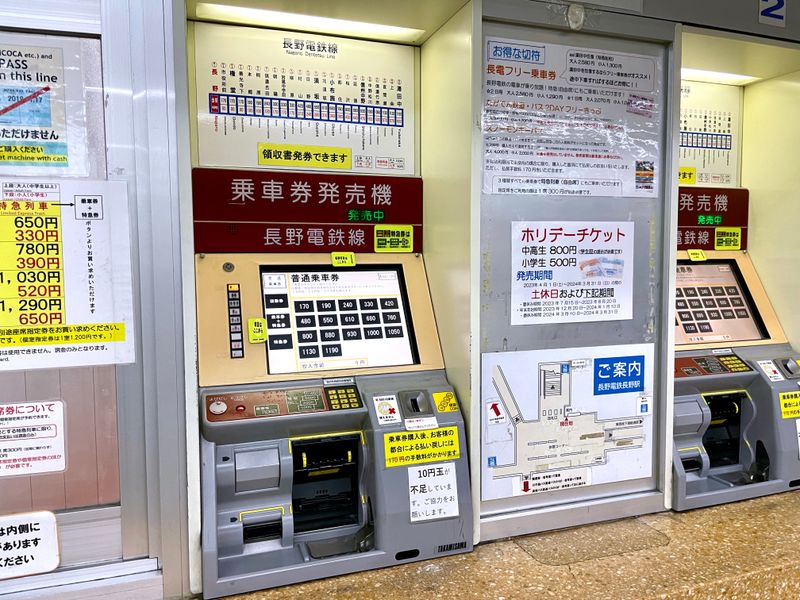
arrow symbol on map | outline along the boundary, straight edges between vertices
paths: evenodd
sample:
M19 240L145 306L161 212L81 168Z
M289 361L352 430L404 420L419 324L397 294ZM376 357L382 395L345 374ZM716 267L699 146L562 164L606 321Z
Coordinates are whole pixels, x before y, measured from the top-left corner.
M24 104L33 100L41 95L50 91L50 86L46 86L31 94L20 99L15 102L4 108L0 109L0 116L1 116L23 105Z
M499 408L499 404L495 402L490 405L490 410L494 411L495 416L499 417L501 413Z

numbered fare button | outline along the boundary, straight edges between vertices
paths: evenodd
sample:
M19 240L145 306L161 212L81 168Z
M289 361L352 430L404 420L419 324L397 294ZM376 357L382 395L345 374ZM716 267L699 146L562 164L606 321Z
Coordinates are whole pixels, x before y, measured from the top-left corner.
M268 338L268 344L269 350L281 350L290 349L293 347L291 335L269 335Z
M318 300L316 302L317 312L331 312L336 310L336 303L332 300Z
M400 323L400 312L383 312L382 315L384 324L395 324Z
M383 337L383 333L381 327L364 327L364 339L378 339Z
M316 326L316 318L312 315L297 315L296 318L296 323L298 328L307 328Z
M357 325L360 323L359 314L341 314L340 317L342 326L350 326Z
M385 334L386 338L402 338L404 335L402 327L398 326L390 326L385 328Z
M340 335L338 329L330 329L328 330L320 330L320 338L323 343L325 342L338 341L340 340Z
M378 310L378 304L377 299L362 299L358 301L362 311L369 310Z
M300 359L305 359L318 358L320 355L319 351L319 347L315 345L311 345L307 346L300 346L298 351Z
M316 330L304 330L302 331L298 331L297 336L298 342L299 344L310 343L316 343L318 340L318 334Z
M312 301L294 301L294 309L296 313L314 312L314 305Z
M342 299L338 301L339 311L355 311L359 308L355 299Z
M288 314L271 314L267 316L267 325L269 329L281 329L289 327L289 323L290 323Z
M342 353L341 344L327 344L322 346L323 357L341 357Z
M327 315L323 314L318 316L320 327L330 327L338 325L338 318L336 314L331 315Z
M362 323L365 325L372 325L379 324L380 320L379 313L362 313Z
M361 330L357 328L351 329L342 329L342 340L346 341L362 340Z
M384 298L380 300L381 308L387 310L398 309L399 307L398 298Z

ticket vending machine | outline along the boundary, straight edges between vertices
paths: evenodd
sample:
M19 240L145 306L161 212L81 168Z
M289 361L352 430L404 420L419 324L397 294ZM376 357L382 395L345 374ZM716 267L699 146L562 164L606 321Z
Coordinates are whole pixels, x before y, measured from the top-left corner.
M692 262L683 252L678 262L677 273L675 334L677 346L675 366L674 459L674 509L683 510L760 496L788 490L800 485L800 460L798 449L797 407L800 402L800 356L789 344L747 252L708 252L706 261Z
M446 379L422 257L418 254L356 255L356 266L333 268L329 254L197 254L196 259L199 375L202 441L203 575L205 597L214 597L467 551L472 549L472 517L464 424L453 390Z

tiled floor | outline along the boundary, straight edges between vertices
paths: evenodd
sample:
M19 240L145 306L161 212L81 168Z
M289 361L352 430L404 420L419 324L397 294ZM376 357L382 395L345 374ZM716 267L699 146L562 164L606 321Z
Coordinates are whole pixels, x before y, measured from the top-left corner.
M535 600L553 598L566 600L701 599L736 599L787 600L800 598L800 493L785 494L685 513L665 513L482 544L473 553L232 597L238 600L279 600L300 598L326 600L425 600L452 599Z

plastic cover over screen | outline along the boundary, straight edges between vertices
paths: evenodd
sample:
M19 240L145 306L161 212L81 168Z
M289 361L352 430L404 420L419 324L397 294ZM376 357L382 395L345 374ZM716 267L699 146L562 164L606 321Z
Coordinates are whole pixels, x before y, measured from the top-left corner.
M758 310L734 260L721 260L699 263L679 260L676 276L676 300L675 341L677 345L723 342L739 342L765 339L767 334Z
M268 332L267 351L268 373L275 374L407 365L419 363L413 327L410 316L402 266L369 265L343 269L295 266L261 266L261 274L264 312Z

